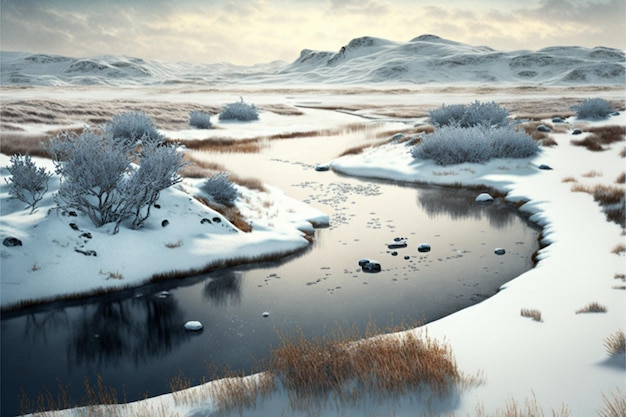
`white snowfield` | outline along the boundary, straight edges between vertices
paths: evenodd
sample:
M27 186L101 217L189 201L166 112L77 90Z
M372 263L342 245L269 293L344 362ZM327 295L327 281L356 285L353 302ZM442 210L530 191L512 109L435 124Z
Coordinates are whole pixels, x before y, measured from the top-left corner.
M469 374L480 373L484 383L433 401L416 395L410 398L357 401L354 406L335 407L332 402L312 414L322 416L349 416L494 415L513 399L523 408L526 400L536 401L547 416L566 407L571 417L594 417L605 405L603 397L626 396L626 356L610 356L604 345L605 337L626 328L625 253L613 250L625 241L623 228L607 220L605 214L590 194L572 191L572 182L562 181L572 176L579 185L613 184L624 171L623 140L598 153L571 144L571 129L602 125L626 126L626 114L622 112L598 123L566 118L566 133L549 133L559 145L544 148L533 158L492 160L484 164L464 164L442 167L412 158L406 144L391 143L331 161L331 169L350 175L427 183L487 185L502 191L510 203L524 202L520 208L542 227L545 246L539 253L537 266L506 284L498 294L482 302L424 326L430 337L449 342L460 370ZM202 267L213 261L296 250L307 245L303 230L311 232L311 224L328 222L327 215L290 198L270 185L266 193L240 188L239 210L253 223L253 233L240 233L220 215L192 198L198 193L198 182L190 179L162 193L159 205L141 231L123 229L115 236L105 227L95 230L83 216L68 217L55 209L50 193L31 216L18 201L9 200L4 179L0 183L1 237L12 236L21 240L24 246L0 248L2 307L27 299L140 283L155 274ZM437 82L453 79L526 84L526 80L572 85L570 90L544 88L531 95L537 101L576 96L576 87L585 84L618 84L610 88L588 89L583 92L618 101L624 110L624 51L601 48L548 48L538 52L500 53L485 47L476 48L424 35L404 44L365 37L350 43L339 54L305 52L292 65L277 64L271 81L285 79L294 84L328 79L338 83L382 81L376 68L408 67L406 78L389 75L382 79L415 82L416 78ZM420 100L437 106L454 102L468 103L474 100L523 100L529 97L508 92L489 95L478 95L483 86L473 84L458 95L412 91L406 94L376 93L349 96L326 86L292 93L298 103L411 105ZM69 67L78 72L84 67L67 58L30 56L3 52L2 83L39 85L86 84L85 77L68 74ZM198 403L179 401L172 393L119 407L118 415L134 416L141 410L155 410L155 415L204 416L218 412L218 404L210 399ZM287 395L280 391L241 412L246 416L310 415L293 411ZM63 97L63 90L34 87L26 90L6 88L2 102L43 96ZM145 100L168 97L167 89L152 94L144 88L105 91L105 100L130 95ZM326 117L318 110L304 108L296 127L316 123L323 129ZM119 80L102 73L111 70L84 63L94 83L118 85ZM286 118L262 115L250 128L271 131ZM151 63L134 62L146 70L130 77L150 85L157 77ZM258 105L285 101L284 93L269 93L261 88L255 97ZM392 57L411 49L427 63L393 63ZM70 90L70 99L102 96L102 89ZM468 70L468 60L489 61L482 68L489 68L494 76ZM206 95L178 93L171 100L212 101ZM593 301L607 308L605 313L575 313ZM542 322L520 315L522 308L541 311ZM186 392L192 396L225 381L214 381ZM530 71L523 82L513 72L511 62L520 62L519 71ZM232 76L262 84L265 76L241 74ZM1 176L7 177L8 156L0 155ZM81 410L67 410L50 415L76 416ZM97 257L75 253L76 249L96 251ZM460 60L458 65L444 59L443 51ZM170 66L163 64L162 79L168 79ZM36 159L37 164L52 166L49 161ZM342 122L337 118L329 122L333 127ZM540 164L551 166L552 170L538 169ZM608 77L602 67L617 75ZM189 82L185 75L175 79Z

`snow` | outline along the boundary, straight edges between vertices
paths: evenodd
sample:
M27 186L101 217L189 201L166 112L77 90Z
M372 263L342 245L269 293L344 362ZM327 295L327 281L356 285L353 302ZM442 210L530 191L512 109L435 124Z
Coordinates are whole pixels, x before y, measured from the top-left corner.
M430 337L449 342L460 369L468 374L481 373L484 383L435 401L420 402L419 394L405 402L390 399L338 409L332 406L314 412L320 416L376 414L410 416L441 412L474 416L478 407L490 414L502 409L511 398L521 403L534 397L547 415L565 405L573 417L593 416L603 405L603 395L609 397L618 389L626 393L626 368L624 357L610 358L602 343L609 334L626 327L625 290L613 288L624 283L614 275L626 273L624 254L611 253L616 245L625 243L623 229L607 220L601 208L589 194L571 191L571 183L562 180L572 176L582 185L611 184L626 168L619 154L624 142L607 146L608 150L595 153L570 144L573 128L613 124L626 126L625 112L606 121L588 122L569 117L567 133L549 132L558 145L544 148L533 158L492 160L483 164L463 164L441 167L430 161L413 160L405 143L391 143L331 161L331 169L349 175L411 182L489 186L504 194L507 201L521 204L520 209L543 228L542 239L547 246L540 250L536 267L506 284L496 296L424 326ZM0 248L2 308L26 300L140 285L156 274L202 269L232 259L248 259L298 250L309 245L304 233L313 233L313 225L328 223L328 216L267 184L265 193L241 187L237 207L254 228L250 234L239 231L222 216L194 199L201 180L188 179L162 193L159 204L141 230L122 229L114 236L109 227L94 228L84 216L70 217L56 210L50 192L30 216L20 202L8 199L6 183L8 156L0 155L0 235L18 237L24 245ZM344 59L351 62L352 70L340 64L325 68L334 54L308 51L314 59L305 64L306 52L283 73L261 74L262 69L254 68L254 83L268 83L252 97L242 94L251 103L382 104L443 103L469 103L485 90L461 87L448 97L442 89L392 94L367 90L354 96L322 86L308 87L287 97L265 91L273 81L309 82L311 78L332 80L337 83L370 81L362 75L398 58L398 50L423 50L429 53L445 51L464 64L456 69L440 56L431 56L430 64L439 66L427 72L466 81L485 74L466 75L468 62L487 62L498 80L515 82L506 72L510 66L497 61L508 55L426 36L404 43L377 40L349 43ZM260 121L244 124L215 123L221 129L162 132L186 138L230 135L237 139L280 132L288 128L299 131L340 126L354 117L307 108L302 120L261 111ZM2 53L2 82L55 85L87 82L74 74L61 76L71 64L75 70L89 68L93 77L93 63L101 62L100 72L121 71L97 60L77 67L74 59ZM6 97L28 100L45 96L81 101L95 96L112 100L128 97L146 101L162 95L173 103L191 100L221 104L232 101L232 91L226 89L193 95L166 88L155 93L148 89L6 89ZM589 70L596 76L574 80L563 75L563 68L572 69L580 59L588 70L598 56L607 56L624 74L623 50L599 55L597 50L561 47L532 53L520 50L512 61L525 68L539 63L554 76L540 78L547 83L569 80L574 85L605 82L595 69ZM207 415L217 410L210 398L193 404L177 401L173 393L118 407L119 415L136 415L139 410L157 410L184 416ZM143 70L166 78L178 71L175 79L188 81L199 71L184 64L154 66L150 63L127 58L137 85L154 82ZM278 392L241 414L248 416L292 414L286 393ZM521 100L531 95L534 100L576 96L576 88L555 91L542 87L536 91L506 90L498 100ZM575 314L577 310L595 300L607 308L607 313ZM537 322L519 315L522 308L541 310L543 322ZM213 381L186 391L192 397L227 381ZM617 91L600 90L623 103L623 74ZM411 77L417 77L426 68L413 63ZM24 125L28 132L46 131L46 127ZM549 53L561 58L577 54L575 61L551 59ZM53 168L49 160L33 158L38 165ZM121 78L107 79L111 85L127 85ZM218 217L220 222L201 223L201 219ZM74 250L94 251L98 256L87 256ZM365 109L359 115L375 115L377 110ZM53 415L78 415L78 409ZM29 67L33 62L49 67ZM585 175L596 170L601 176Z

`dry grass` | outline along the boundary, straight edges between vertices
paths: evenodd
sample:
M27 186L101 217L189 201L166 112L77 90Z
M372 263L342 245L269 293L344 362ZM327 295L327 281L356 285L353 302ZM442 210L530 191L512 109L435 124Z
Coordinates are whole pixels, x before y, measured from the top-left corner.
M477 406L475 414L475 417L547 417L543 409L539 404L534 391L532 397L525 400L523 405L512 399L507 401L504 409L498 409L492 414L487 414L482 405ZM570 412L567 406L563 404L559 410L552 409L549 416L553 417L570 417Z
M522 308L520 314L524 317L532 318L534 321L541 322L543 321L541 311L540 311L536 309L532 309Z
M42 147L41 143L47 140L47 136L42 134L22 133L8 133L2 132L0 135L0 153L10 156L17 154L25 155L27 154L34 157L40 157L49 158L48 154Z
M597 302L592 302L581 308L576 311L576 314L587 313L603 313L607 312L607 308Z
M618 185L607 185L599 184L593 185L573 184L570 191L577 192L584 192L593 195L594 200L600 203L603 207L608 220L612 221L624 227L626 224L626 215L624 205L624 200L626 192L626 188Z
M623 330L619 330L607 336L604 340L604 345L607 351L610 356L615 356L624 355L626 352L626 342L625 335Z
M606 150L606 146L618 142L623 141L626 134L626 127L622 126L613 125L611 126L601 126L588 129L589 135L580 140L572 140L571 143L577 146L582 146L591 151L602 151Z
M601 409L597 411L599 417L622 417L626 416L626 396L624 396L618 388L614 394L613 392L611 398L607 397L603 392L602 396L604 405Z
M626 173L624 172L623 172L616 178L615 183L618 184L626 184Z
M432 340L427 334L410 332L384 337L377 337L356 343L359 334L352 328L347 331L340 329L332 332L331 336L313 340L306 339L301 331L289 337L281 336L281 346L271 353L270 370L288 391L296 407L314 404L321 400L333 399L339 404L352 403L359 395L368 395L378 398L400 395L426 388L436 395L444 396L462 382L462 376L458 369L450 348L447 344Z
M237 208L233 206L226 206L219 204L211 202L200 196L194 196L195 199L213 210L221 214L234 226L240 230L244 232L248 233L252 231L252 227L245 219Z
M576 183L577 181L577 179L575 177L571 176L566 176L568 177L564 177L561 181L564 183Z
M613 248L611 252L615 254L620 255L626 253L626 244L622 243L619 243Z
M228 370L225 377L215 384L211 384L209 392L211 399L217 404L220 414L228 414L236 410L241 416L245 408L253 408L260 398L267 395L276 390L275 377L270 373L262 373L246 377L243 373L236 373Z
M591 171L581 174L582 177L589 178L601 177L604 175L599 171L595 170L591 170Z

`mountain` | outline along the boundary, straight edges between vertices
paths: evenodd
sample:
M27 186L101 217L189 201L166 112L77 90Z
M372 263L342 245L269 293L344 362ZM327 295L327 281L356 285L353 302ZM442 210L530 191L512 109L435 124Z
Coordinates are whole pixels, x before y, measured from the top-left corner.
M535 51L526 50L507 52L498 51L485 46L473 46L441 38L435 35L422 35L407 42L395 42L373 37L363 37L354 39L335 53L303 50L299 58L279 72L301 80L349 83L360 82L385 82L390 81L416 83L440 83L495 82L557 84L581 83L586 84L625 84L625 51L603 47L590 48L576 47L550 47Z
M239 66L225 63L211 64L174 63L119 56L105 56L90 58L74 58L52 55L5 52L0 52L1 85L88 85L92 84L129 85L265 83L298 84L349 84L394 83L438 84L499 83L560 85L581 84L626 85L626 53L622 50L604 47L587 48L572 46L556 46L538 50L498 51L486 46L473 46L432 35L421 35L407 42L399 42L368 36L355 38L337 52L319 51L304 49L296 60L289 64L279 61L251 66Z

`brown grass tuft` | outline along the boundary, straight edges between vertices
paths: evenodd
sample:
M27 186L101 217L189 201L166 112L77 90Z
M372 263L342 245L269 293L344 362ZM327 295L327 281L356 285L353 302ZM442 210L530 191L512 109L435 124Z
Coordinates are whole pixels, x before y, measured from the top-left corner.
M540 311L536 309L532 309L522 308L520 312L521 316L531 318L536 321L541 322L543 321L541 311Z
M49 158L48 153L43 148L41 144L47 140L48 136L42 134L8 133L0 133L0 153L10 156L17 154L25 155L28 154L34 157L40 157Z
M620 254L626 253L626 244L622 243L619 243L613 248L611 252L615 254L622 255Z
M613 125L611 126L606 126L594 127L589 129L590 134L580 140L572 140L571 143L576 146L582 146L591 151L602 151L606 150L605 145L609 145L618 142L623 141L626 134L626 127L622 126Z
M246 221L239 210L235 207L229 206L225 206L220 204L212 203L204 198L199 196L194 196L195 199L206 206L216 211L221 214L233 224L237 228L242 231L247 233L252 231L252 226L248 223Z
M304 337L301 331L289 337L281 336L281 346L271 353L270 369L294 397L298 399L300 404L308 404L329 395L337 401L342 402L364 393L376 396L400 395L427 386L437 395L447 395L456 384L461 382L461 377L449 346L431 339L427 334L416 334L412 332L373 338L355 343L359 333L352 328L347 331L342 329L332 332L332 336L314 340L309 340Z
M568 177L564 177L561 181L564 183L576 183L577 181L577 179L575 177L571 176L566 176Z
M624 172L623 172L616 178L615 183L620 184L626 184L626 173Z
M582 177L589 178L602 177L603 174L600 171L592 170L591 171L581 174Z
M624 355L626 352L626 340L625 335L623 330L619 330L607 336L604 340L604 345L609 355L612 356Z
M592 302L581 308L576 311L576 314L587 313L603 313L607 312L607 308L604 306L596 302Z
M603 207L608 220L612 221L624 227L626 224L626 214L624 206L624 202L626 190L623 186L598 184L593 186L578 184L573 184L571 188L572 192L585 192L593 195L594 200L600 203Z
M626 416L626 395L625 397L618 388L615 393L612 394L612 398L608 398L603 392L602 396L604 405L601 409L597 411L599 417L622 417Z

